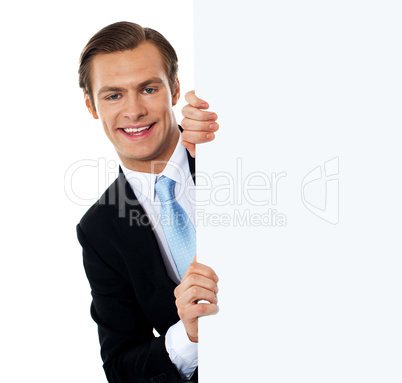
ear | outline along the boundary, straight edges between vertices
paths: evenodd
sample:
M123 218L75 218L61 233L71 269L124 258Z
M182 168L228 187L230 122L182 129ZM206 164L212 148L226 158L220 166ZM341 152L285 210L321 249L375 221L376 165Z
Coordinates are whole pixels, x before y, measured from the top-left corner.
M92 108L90 100L88 95L84 92L84 94L85 104L89 112L93 117L94 119L98 119L99 118L96 111Z
M174 93L172 95L172 106L175 106L177 103L180 97L180 83L178 78L176 76L175 85L176 85Z

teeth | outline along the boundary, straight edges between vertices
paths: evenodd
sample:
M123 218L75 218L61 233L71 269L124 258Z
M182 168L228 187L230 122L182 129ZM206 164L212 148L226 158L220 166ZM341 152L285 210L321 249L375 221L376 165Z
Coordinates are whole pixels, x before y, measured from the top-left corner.
M127 133L138 133L147 129L152 125L150 125L148 126L142 127L137 129L133 128L122 129Z

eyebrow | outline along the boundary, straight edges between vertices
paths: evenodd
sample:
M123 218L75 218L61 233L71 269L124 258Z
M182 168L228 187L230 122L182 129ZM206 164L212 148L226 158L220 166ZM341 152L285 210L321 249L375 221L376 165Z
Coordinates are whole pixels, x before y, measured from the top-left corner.
M99 98L99 96L104 93L111 92L126 92L127 90L126 88L111 86L103 86L98 92L97 94ZM157 77L153 77L149 79L142 82L137 85L137 88L141 89L151 84L163 84L163 80L161 78Z
M108 86L104 86L98 91L97 95L99 96L104 93L111 92L122 92L126 91L126 89L118 87Z
M142 88L147 86L151 84L163 84L163 80L161 78L157 77L153 77L149 79L139 84L138 83L138 88Z

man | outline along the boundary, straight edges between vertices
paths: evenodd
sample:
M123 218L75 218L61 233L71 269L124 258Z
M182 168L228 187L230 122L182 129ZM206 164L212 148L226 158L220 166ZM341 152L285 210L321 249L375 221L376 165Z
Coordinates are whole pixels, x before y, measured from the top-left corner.
M184 109L183 131L182 136L172 110L180 95L180 85L177 75L177 59L175 51L163 36L156 31L131 23L122 22L109 25L94 35L83 50L80 60L79 74L87 108L94 118L100 119L107 136L114 146L121 161L120 175L95 205L90 208L77 227L78 238L83 248L84 267L92 290L91 316L97 322L105 373L109 382L164 382L197 381L197 368L198 316L216 313L218 278L210 267L193 261L195 254L193 187L194 159L186 153L184 146L195 156L195 144L211 140L218 127L215 114L205 111L209 106L192 92L185 95L189 104ZM172 239L171 233L176 233L179 229L187 238ZM172 191L174 195L164 200L166 191ZM160 333L159 337L154 336L153 329ZM160 217L168 218L165 224Z

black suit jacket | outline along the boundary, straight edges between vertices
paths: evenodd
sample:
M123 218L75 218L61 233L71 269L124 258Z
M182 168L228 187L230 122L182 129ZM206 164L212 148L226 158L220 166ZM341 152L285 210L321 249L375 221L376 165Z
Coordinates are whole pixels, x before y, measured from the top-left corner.
M169 278L155 237L146 215L121 171L118 178L106 191L99 201L92 206L77 225L78 238L83 248L83 258L85 270L92 290L91 316L98 325L98 330L104 369L109 382L117 383L140 382L154 383L159 382L184 382L171 362L165 347L165 335L168 329L179 320L175 303L174 290L177 285ZM194 178L194 159L188 155L191 174ZM156 338L153 334L154 327L161 336ZM198 382L196 370L191 382Z

